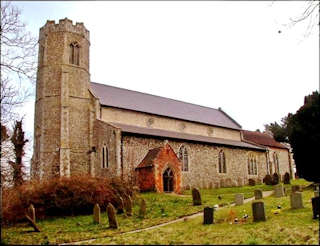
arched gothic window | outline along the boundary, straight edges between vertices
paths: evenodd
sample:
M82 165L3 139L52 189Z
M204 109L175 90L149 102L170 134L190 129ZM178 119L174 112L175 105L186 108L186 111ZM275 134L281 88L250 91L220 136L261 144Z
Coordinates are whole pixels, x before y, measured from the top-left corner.
M219 173L224 173L228 172L226 170L226 160L224 152L221 150L219 153Z
M103 146L102 149L102 160L101 158L102 162L102 168L108 168L108 150L107 146Z
M256 159L253 155L249 155L248 160L248 174L251 175L257 175L257 164Z
M279 166L279 162L278 155L275 151L273 154L273 158L275 170L276 173L280 174Z
M182 171L187 171L189 170L188 165L188 154L187 149L186 147L182 145L179 150L178 159L179 157L179 159L182 163Z
M80 49L80 47L78 43L76 42L72 43L71 43L69 47L70 48L69 57L69 62L70 64L79 65Z

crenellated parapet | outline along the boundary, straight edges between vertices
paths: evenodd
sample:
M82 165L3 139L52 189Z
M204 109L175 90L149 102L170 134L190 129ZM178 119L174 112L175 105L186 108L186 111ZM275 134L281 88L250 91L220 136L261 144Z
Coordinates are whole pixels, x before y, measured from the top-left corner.
M66 18L64 19L60 19L58 24L57 22L57 24L53 21L48 20L46 24L42 27L40 28L39 39L40 40L46 36L49 32L69 32L74 33L80 35L89 41L89 31L87 30L82 22L77 22L74 26L72 20Z

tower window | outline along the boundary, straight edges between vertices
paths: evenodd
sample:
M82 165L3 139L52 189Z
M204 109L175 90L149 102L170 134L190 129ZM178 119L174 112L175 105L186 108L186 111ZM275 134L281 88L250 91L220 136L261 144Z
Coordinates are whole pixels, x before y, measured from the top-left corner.
M69 47L70 48L69 55L69 62L70 64L79 65L80 49L80 47L78 43L76 42L72 43L71 43Z

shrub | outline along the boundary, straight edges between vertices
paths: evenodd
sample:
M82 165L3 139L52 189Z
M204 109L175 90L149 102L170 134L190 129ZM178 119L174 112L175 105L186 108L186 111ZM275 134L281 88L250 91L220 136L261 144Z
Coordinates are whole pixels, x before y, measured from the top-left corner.
M273 180L271 175L269 174L268 174L264 177L263 182L264 183L267 185L272 185L273 184Z
M286 184L290 184L290 174L287 172L286 172L283 177L283 183Z
M279 184L279 175L276 173L274 173L272 179L272 185L276 185Z
M37 218L43 218L51 216L61 216L87 214L93 213L92 212L94 204L98 203L101 209L106 209L108 203L111 202L116 208L118 204L117 199L117 195L121 195L125 193L132 195L132 191L127 184L125 184L118 179L96 178L86 175L79 176L74 176L70 178L56 178L46 181L40 182L31 182L18 187L4 190L2 202L3 206L3 222L6 224L21 221L24 217L24 213L29 205L33 204L36 210Z
M251 186L255 186L256 183L254 179L249 179L249 185Z

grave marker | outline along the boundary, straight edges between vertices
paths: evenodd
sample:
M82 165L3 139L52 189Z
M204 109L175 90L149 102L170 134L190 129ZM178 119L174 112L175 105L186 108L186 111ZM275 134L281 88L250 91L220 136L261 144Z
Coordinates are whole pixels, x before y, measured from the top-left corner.
M244 203L244 194L240 193L241 194L236 194L235 197L235 204L236 206L241 205L245 204Z
M28 214L30 218L34 221L35 224L36 222L36 220L35 209L33 205L34 204L30 204L30 206L28 208Z
M274 196L278 198L281 197L285 196L283 186L282 184L278 184L280 185L276 185L274 188Z
M192 191L193 205L195 206L200 205L202 204L201 200L201 196L199 190L197 188L193 188Z
M99 204L95 204L93 211L93 219L94 223L96 223L100 224L101 222L101 217Z
M214 222L214 208L206 207L205 206L204 211L203 224L213 224Z
M293 192L295 193L291 193L290 198L290 202L292 210L293 209L297 209L305 207L303 205L302 193L300 192Z
M265 213L264 202L260 200L261 201L253 201L252 204L252 208L253 220L254 222L261 221L266 221L266 217Z
M116 211L114 207L111 203L108 203L107 210L109 225L110 229L111 228L117 229L118 228L118 224L116 216Z
M263 199L263 194L262 190L259 189L254 191L255 200L258 200Z

